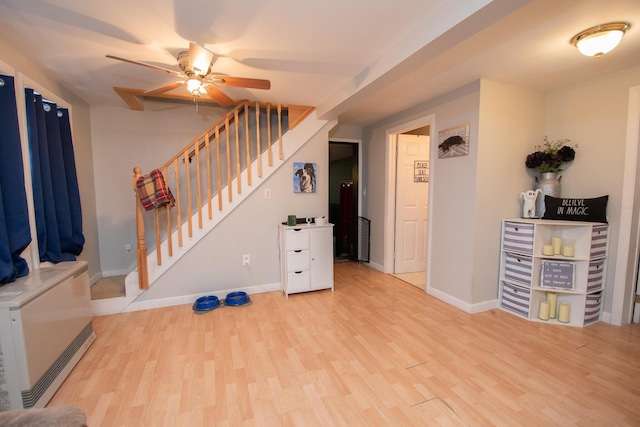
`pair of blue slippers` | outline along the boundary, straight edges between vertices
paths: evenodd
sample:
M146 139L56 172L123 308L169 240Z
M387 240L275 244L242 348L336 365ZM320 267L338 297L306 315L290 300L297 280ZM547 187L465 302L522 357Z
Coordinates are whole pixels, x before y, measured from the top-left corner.
M194 302L193 307L194 312L207 312L219 307L222 305L233 306L241 306L249 303L250 299L247 293L239 291L241 292L232 292L228 294L224 300L220 300L217 296L204 296L199 298Z

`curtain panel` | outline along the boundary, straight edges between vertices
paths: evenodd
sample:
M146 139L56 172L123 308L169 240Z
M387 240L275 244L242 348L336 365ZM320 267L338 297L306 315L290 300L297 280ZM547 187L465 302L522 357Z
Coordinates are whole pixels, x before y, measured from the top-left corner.
M30 229L26 193L24 185L24 173L15 92L15 82L13 77L0 75L0 284L11 282L17 278L28 274L29 270L27 262L20 255L31 241Z
M58 107L55 103L45 100L32 89L26 87L25 92L30 155L31 157L33 194L39 254L41 262L49 261L55 263L63 261L73 261L82 251L84 244L84 237L82 231L82 219L80 199L68 110Z

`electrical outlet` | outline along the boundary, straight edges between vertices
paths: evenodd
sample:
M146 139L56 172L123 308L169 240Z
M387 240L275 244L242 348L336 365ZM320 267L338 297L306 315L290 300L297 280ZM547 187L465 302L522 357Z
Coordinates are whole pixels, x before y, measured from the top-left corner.
M243 254L242 259L242 264L243 266L250 265L250 255L248 254Z
M271 197L271 190L269 189L265 189L264 192L264 196L266 199L270 199Z
M124 247L125 253L130 253L132 252L132 248L130 244L125 244Z

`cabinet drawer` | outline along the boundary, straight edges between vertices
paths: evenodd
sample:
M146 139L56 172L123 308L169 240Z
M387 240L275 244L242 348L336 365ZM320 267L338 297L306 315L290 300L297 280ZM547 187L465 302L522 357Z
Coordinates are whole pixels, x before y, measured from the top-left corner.
M304 292L310 290L310 276L309 271L298 271L294 272L289 272L287 276L287 293Z
M602 257L606 256L607 252L607 243L608 225L599 225L597 226L593 226L592 230L591 245L590 257L593 258Z
M503 249L506 251L529 254L533 253L534 224L521 223L508 221L505 225L503 240Z
M509 283L503 282L502 285L502 290L501 307L505 309L525 317L528 317L529 310L531 302L531 289L517 286Z
M585 309L584 320L584 325L590 324L595 322L599 320L602 298L602 292L598 292L593 294L588 294L586 297Z
M590 261L588 271L587 292L593 291L601 288L603 283L604 271L604 259Z
M286 229L285 236L286 241L285 244L286 249L288 250L309 249L309 230L305 229L297 228Z
M310 261L309 250L301 250L287 251L287 271L290 272L304 270L308 270L310 266Z
M510 253L506 253L505 257L504 278L508 280L520 283L524 285L529 285L530 287L532 276L532 258L524 255Z

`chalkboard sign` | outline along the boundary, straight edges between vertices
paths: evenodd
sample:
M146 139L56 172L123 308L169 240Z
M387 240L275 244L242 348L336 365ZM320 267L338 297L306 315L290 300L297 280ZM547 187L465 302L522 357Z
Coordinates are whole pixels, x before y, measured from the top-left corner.
M542 267L541 276L541 287L546 288L568 290L575 290L575 263L571 262L561 262L544 260L540 262Z
M579 199L573 198L558 198L547 195L544 195L545 211L542 219L582 221L597 222L607 223L607 218L606 211L608 199L608 195L595 198L583 198Z

